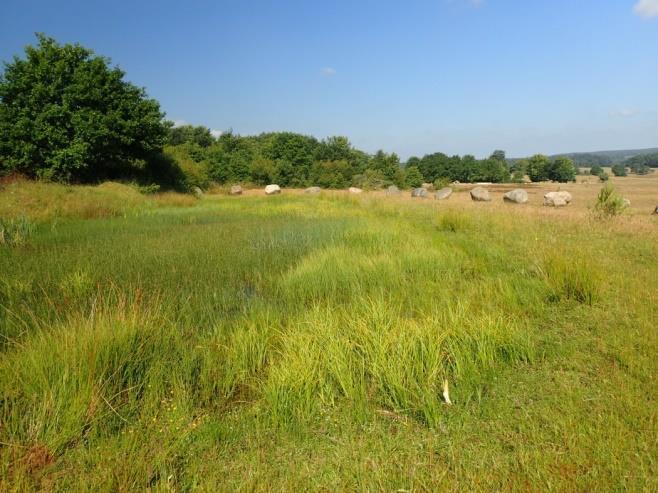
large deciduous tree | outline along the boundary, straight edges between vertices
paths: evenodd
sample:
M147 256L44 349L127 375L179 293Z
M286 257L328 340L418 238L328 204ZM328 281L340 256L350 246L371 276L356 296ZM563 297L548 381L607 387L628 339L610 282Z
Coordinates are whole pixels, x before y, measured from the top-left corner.
M14 171L30 176L66 181L94 181L104 178L123 177L132 173L144 172L151 157L162 149L167 131L158 102L147 97L144 90L124 80L125 73L117 67L111 67L108 60L77 44L58 44L54 39L38 33L38 45L26 47L24 59L14 57L12 62L6 63L0 81L0 164L6 171Z

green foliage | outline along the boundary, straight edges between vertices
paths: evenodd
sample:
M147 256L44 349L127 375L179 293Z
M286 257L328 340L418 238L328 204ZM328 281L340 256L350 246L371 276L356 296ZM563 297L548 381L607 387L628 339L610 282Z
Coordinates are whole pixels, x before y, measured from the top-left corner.
M405 183L407 187L414 188L420 187L423 184L424 180L423 176L419 170L417 166L411 166L406 168L406 172Z
M435 180L433 183L434 189L437 190L447 187L451 185L451 182L449 178L445 177L444 178L440 178Z
M575 181L576 175L576 169L572 160L567 157L556 157L549 166L548 173L549 179L558 182L565 183L571 181Z
M632 173L639 175L646 175L652 172L652 168L658 168L658 153L652 153L650 154L638 155L628 159L622 163L625 167L629 167Z
M616 164L612 166L611 170L614 175L620 177L626 177L627 175L626 166L622 164Z
M478 181L498 183L509 181L510 176L509 169L505 160L492 158L481 161L479 164L479 168L476 174L470 177L472 181Z
M576 180L577 169L573 162L569 157L563 156L559 156L551 160L546 155L536 155L526 160L522 160L517 166L524 168L532 182L546 181L550 180L563 183ZM515 173L516 179L520 178L520 168L519 173Z
M595 205L595 210L600 218L607 219L621 214L626 207L623 197L619 195L611 184L606 183L598 193Z
M595 165L591 167L589 171L589 174L593 176L600 176L605 173L602 167L598 165Z
M350 185L352 177L352 168L346 159L341 160L323 161L317 162L313 164L310 175L310 183L323 188L345 188Z
M190 191L195 187L203 189L207 188L211 181L211 175L210 164L205 160L198 161L191 156L195 147L192 145L189 144L181 146L167 146L164 151L164 156L174 162L181 173L178 188L184 191Z
M653 153L649 154L641 154L630 158L626 160L623 164L624 164L634 170L642 169L643 171L647 168L658 168L658 153ZM641 174L646 174L646 172Z
M38 46L27 46L24 60L16 57L6 65L0 84L0 161L7 171L16 172L32 177L64 181L95 181L101 179L139 176L153 171L148 169L150 160L162 147L166 134L159 105L156 101L147 97L145 91L125 81L123 71L110 67L108 60L79 45L59 45L54 39L38 34Z
M207 127L201 126L184 125L176 126L172 124L169 129L167 140L167 144L174 146L185 144L194 144L204 148L208 147L216 141Z
M354 175L351 183L355 186L367 190L376 190L381 189L392 184L391 180L388 179L381 170L375 170L368 167L362 174Z
M571 153L569 154L565 154L553 156L553 158L565 157L571 159L574 163L574 165L578 167L605 166L610 166L612 163L612 159L609 155L590 153Z
M545 155L537 154L527 160L527 174L532 182L537 182L549 180L550 159Z
M391 182L394 180L396 173L400 166L400 162L398 156L394 153L388 154L381 150L378 150L370 161L369 166L370 169L380 172L383 177Z
M407 166L416 165L426 181L433 182L439 179L446 179L450 182L457 181L466 183L480 181L503 182L509 180L510 175L504 151L495 151L489 159L479 160L470 155L449 157L442 153L437 153L426 155L421 158L412 157L408 160Z
M152 184L148 185L138 186L138 191L143 194L146 195L151 195L156 193L160 191L160 185L156 184Z

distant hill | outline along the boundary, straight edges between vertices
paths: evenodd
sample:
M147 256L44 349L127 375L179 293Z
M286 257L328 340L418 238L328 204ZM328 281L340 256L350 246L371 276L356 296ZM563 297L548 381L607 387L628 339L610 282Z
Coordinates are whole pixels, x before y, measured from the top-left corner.
M590 167L596 164L603 166L610 166L617 163L626 162L632 158L639 156L644 156L654 154L658 154L658 148L648 148L646 149L637 149L615 150L604 151L582 152L577 152L554 154L549 157L554 158L564 156L571 158L578 167ZM520 158L507 159L511 163L517 162Z
M649 148L645 149L617 150L606 151L584 152L578 152L557 154L551 157L566 156L572 159L579 166L591 166L594 164L598 164L602 166L608 166L615 163L620 163L636 156L652 154L658 153L658 148Z

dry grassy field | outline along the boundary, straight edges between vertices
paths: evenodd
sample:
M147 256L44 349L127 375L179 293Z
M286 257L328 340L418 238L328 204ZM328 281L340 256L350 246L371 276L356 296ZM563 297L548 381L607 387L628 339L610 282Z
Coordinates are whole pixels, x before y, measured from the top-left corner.
M492 208L528 214L537 214L553 216L587 217L591 212L596 201L597 194L603 185L597 177L589 176L578 176L576 183L552 183L548 182L516 184L496 184L484 185L490 192L493 201L486 203L473 202L468 192L477 185L473 184L462 184L455 187L455 192L448 200L436 201L431 193L426 199L412 198L408 191L404 191L398 196L387 196L385 191L363 192L364 196L383 197L398 202L432 202L437 206L449 208L453 207L478 210ZM611 177L609 181L621 196L631 201L631 206L625 211L625 215L642 217L650 215L658 204L658 172L644 176L630 175L626 177ZM572 193L573 202L567 207L555 209L543 206L543 197L546 192L564 190ZM503 201L504 193L517 188L525 189L529 196L529 202L523 205L509 204ZM260 196L264 194L262 189L244 190L244 196ZM345 195L350 193L345 190L326 190L321 193L332 195ZM284 189L282 194L304 194L302 189Z

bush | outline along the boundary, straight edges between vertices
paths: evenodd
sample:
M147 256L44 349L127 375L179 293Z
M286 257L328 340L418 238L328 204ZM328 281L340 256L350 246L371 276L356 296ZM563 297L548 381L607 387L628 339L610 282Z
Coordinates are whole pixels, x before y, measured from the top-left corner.
M371 190L380 189L391 184L391 181L386 178L380 170L366 169L363 174L355 175L352 180L352 184L357 187L367 190Z
M593 176L599 176L604 173L604 171L602 167L598 165L593 165L590 169L589 174Z
M445 177L441 178L437 178L433 183L435 190L439 190L443 188L448 187L452 184L449 178Z
M623 198L617 194L613 186L607 183L599 192L595 206L596 211L601 218L611 218L621 213L626 207L625 203Z
M613 166L612 167L612 173L616 176L624 177L628 175L627 174L626 167L622 164L617 164Z

